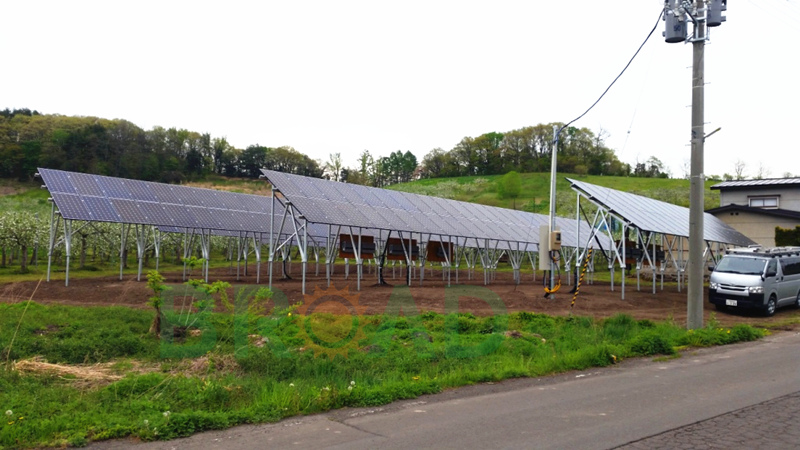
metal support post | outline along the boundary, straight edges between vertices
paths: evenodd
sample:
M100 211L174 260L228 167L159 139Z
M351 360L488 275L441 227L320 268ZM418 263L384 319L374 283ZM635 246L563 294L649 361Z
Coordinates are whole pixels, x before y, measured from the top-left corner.
M70 258L72 247L72 221L70 220L64 219L64 238L66 258L65 277L65 286L69 286L69 280Z
M57 219L55 213L55 202L51 203L50 233L49 237L48 256L47 272L46 281L49 282L51 274L52 259L57 229Z

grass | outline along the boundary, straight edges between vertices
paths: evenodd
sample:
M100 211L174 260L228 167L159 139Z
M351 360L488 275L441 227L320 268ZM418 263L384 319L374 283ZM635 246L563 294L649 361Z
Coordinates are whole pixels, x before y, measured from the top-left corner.
M274 310L267 316L248 315L240 303L235 314L205 314L196 322L202 334L175 338L175 316L168 313L161 340L147 334L154 312L122 308L50 306L24 302L0 305L0 411L12 411L0 424L0 447L81 446L91 441L131 436L146 440L169 439L205 430L225 428L239 424L267 422L344 407L372 406L464 385L517 377L535 376L609 365L628 357L676 354L676 348L727 344L760 338L766 331L743 325L722 329L711 319L707 328L689 332L671 322L638 321L624 314L600 321L589 317L555 317L528 312L480 318L468 313L442 315L430 312L411 315L340 316L320 313L300 316L292 306ZM76 375L11 370L14 361L32 361L39 356L50 362L114 374L105 381L89 382ZM257 335L266 336L263 347L255 345Z
M47 262L45 254L44 259L40 258L37 265L29 264L27 272L21 273L17 263L4 267L0 266L0 284L36 281L46 276L47 270ZM119 261L114 261L108 263L100 264L89 261L84 269L78 269L77 257L72 259L69 275L71 280L76 279L94 278L112 276L119 276ZM159 264L159 271L175 273L182 272L184 264L174 264L174 258L170 257L166 261L162 259ZM66 275L65 266L54 264L51 271L51 282L63 281ZM135 276L138 271L138 266L134 255L129 255L128 267L123 270L123 277ZM210 261L210 268L230 267L231 262L225 260L225 255L215 254ZM147 271L155 268L155 260L151 259L148 264L143 264L142 279L144 279ZM195 275L199 276L200 268L194 269ZM249 266L254 265L254 259L249 259ZM40 248L40 254L47 252Z
M13 188L17 193L9 195L0 195L0 211L26 211L36 213L42 218L49 218L51 211L51 204L48 202L49 194L47 190L33 187L27 184L15 184Z
M501 198L497 191L497 183L503 175L478 176L426 179L390 186L389 189L434 196L507 208L513 208L545 214L549 211L550 173L525 173L521 175L522 189L521 194L517 199ZM689 207L688 202L690 185L688 180L675 179L576 175L560 173L557 178L556 186L558 211L566 210L570 212L574 210L575 195L565 177L585 182L653 198L682 206ZM715 191L711 191L710 187L719 182L707 180L705 205L707 209L719 206L719 194Z

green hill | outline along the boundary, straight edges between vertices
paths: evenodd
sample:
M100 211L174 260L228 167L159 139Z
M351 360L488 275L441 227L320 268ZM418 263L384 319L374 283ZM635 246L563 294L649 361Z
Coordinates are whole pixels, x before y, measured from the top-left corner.
M545 214L549 212L550 177L549 173L521 173L522 190L518 198L502 198L498 192L498 184L503 175L426 179L390 186L389 189L507 208L513 208L516 204L516 209ZM569 187L566 177L651 198L686 207L689 206L690 181L683 179L649 178L579 175L559 173L557 180L557 215L574 217L576 193ZM719 193L710 190L710 186L719 181L706 180L705 210L719 206Z

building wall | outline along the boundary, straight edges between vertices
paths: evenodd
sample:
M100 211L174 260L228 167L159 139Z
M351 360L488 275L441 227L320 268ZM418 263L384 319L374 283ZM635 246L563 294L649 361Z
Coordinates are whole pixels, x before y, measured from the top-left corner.
M787 210L800 211L800 187L780 187L765 189L739 190L720 190L720 206L724 206L732 204L749 206L748 198L755 196L779 196L779 208Z
M724 222L762 246L771 247L775 246L775 227L789 228L793 228L800 225L799 221L786 218L771 217L769 216L735 211L737 212L726 212L715 214L715 216Z

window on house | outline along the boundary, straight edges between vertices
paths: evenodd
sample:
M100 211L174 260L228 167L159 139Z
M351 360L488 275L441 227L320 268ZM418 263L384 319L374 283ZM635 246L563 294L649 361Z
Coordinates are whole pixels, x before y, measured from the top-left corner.
M779 204L778 197L753 197L749 198L749 206L757 208L778 208Z

